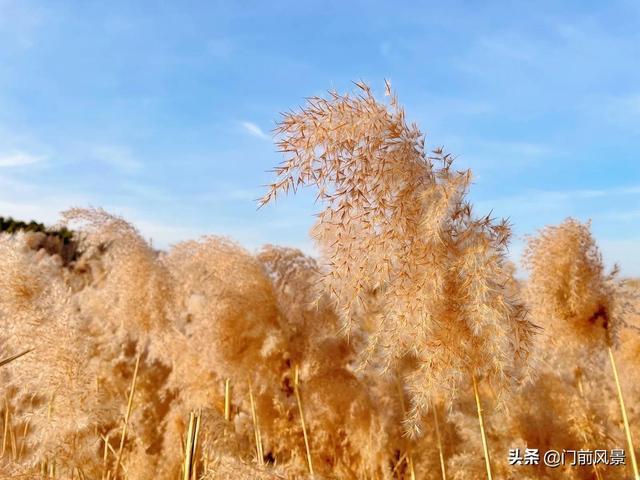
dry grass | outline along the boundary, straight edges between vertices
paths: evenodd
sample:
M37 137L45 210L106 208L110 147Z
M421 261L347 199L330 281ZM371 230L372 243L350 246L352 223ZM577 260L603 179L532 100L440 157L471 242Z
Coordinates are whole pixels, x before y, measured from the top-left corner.
M367 332L364 363L382 363L385 368L403 366L403 379L409 389L412 408L407 422L409 429L419 435L420 417L432 401L451 400L461 386L467 390L473 376L483 377L499 392L520 380L526 362L533 329L525 314L523 303L509 295L505 286L511 274L505 263L505 249L511 233L507 223L474 216L466 197L472 174L453 170L453 158L438 149L427 155L423 136L415 125L406 125L404 112L393 95L389 106L377 102L366 85L360 85L356 96L332 94L331 99L312 98L301 112L286 114L277 129L283 138L278 145L287 158L276 170L277 179L261 203L268 203L280 192L294 191L301 185L313 185L323 206L313 233L323 259L323 291L330 292L348 335L354 328L356 306L362 306L370 291L378 291L382 297L371 331Z
M226 238L210 237L178 244L166 252L154 251L129 222L100 210L70 210L62 219L77 232L77 253L67 262L23 232L0 235L0 375L4 389L0 401L0 478L123 479L443 479L557 479L631 478L631 467L561 468L507 465L508 449L612 449L628 445L627 432L638 439L640 420L639 384L640 318L636 313L638 284L606 272L588 225L572 220L545 229L531 239L523 261L530 272L528 281L519 282L505 256L511 233L506 222L475 215L466 197L472 175L454 170L452 157L437 148L428 153L418 127L406 123L404 113L391 91L389 104L378 102L364 84L353 94L314 98L300 111L286 114L279 124L279 146L286 156L263 202L307 184L316 189L321 207L312 233L321 253L317 260L291 248L267 246L254 255ZM618 384L612 374L610 358L616 360ZM618 385L626 403L620 410Z

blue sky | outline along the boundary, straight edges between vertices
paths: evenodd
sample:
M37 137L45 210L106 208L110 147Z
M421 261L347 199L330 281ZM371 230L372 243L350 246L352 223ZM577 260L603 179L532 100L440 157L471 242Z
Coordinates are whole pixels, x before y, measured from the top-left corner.
M304 97L323 94L327 89L350 90L352 80L365 80L381 95L385 78L390 80L410 118L421 126L430 146L441 145L458 156L458 165L473 169L475 181L471 195L478 212L508 217L516 225L512 253L517 258L522 248L522 236L569 216L593 220L593 229L608 262L619 261L626 275L640 275L640 4L636 2L422 2L305 2L283 1L123 2L0 0L0 214L54 223L60 211L72 206L101 206L130 220L159 247L208 233L229 235L251 249L270 242L312 249L308 235L314 209L312 195L303 195L257 211L255 202L271 175L266 172L279 160L270 135L280 112L302 105Z

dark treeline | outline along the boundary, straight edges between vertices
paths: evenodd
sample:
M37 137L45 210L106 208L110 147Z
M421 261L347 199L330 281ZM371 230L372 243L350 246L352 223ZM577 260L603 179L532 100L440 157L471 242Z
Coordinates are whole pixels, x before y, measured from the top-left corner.
M14 218L0 216L0 232L15 233L19 231L36 232L41 232L49 236L52 236L60 238L64 244L70 243L73 238L73 232L64 227L56 229L47 228L44 224L33 221L28 222L12 219Z

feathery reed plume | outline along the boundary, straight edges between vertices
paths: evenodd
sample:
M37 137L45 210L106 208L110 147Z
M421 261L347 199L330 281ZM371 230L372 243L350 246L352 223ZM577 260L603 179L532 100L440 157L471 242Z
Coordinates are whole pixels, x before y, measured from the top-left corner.
M225 403L220 404L220 418L229 417L223 430L235 429L235 434L248 440L255 437L253 425L245 421L252 411L248 390L251 382L254 406L259 412L264 450L258 461L269 455L272 435L269 429L276 410L282 407L283 398L279 391L282 372L285 367L283 341L279 326L279 312L271 282L261 263L240 247L226 239L208 236L198 241L185 242L174 247L163 260L175 281L176 312L174 330L166 339L168 359L172 368L167 385L168 389L176 394L167 422L170 427L178 429L166 438L165 448L170 457L177 455L175 442L172 438L178 436L190 411L211 408L212 399L220 398L220 385L225 384ZM232 411L229 396L232 383L235 398ZM222 444L224 438L231 440L235 435L216 434Z
M583 224L571 217L558 226L549 226L542 229L536 237L529 237L523 258L523 263L530 273L527 292L535 318L548 318L553 321L545 325L550 333L565 340L570 341L570 345L579 348L590 348L599 351L606 345L614 343L619 325L617 307L617 269L613 270L610 274L606 274L601 255L590 231L590 223Z
M597 355L607 351L614 376L627 444L634 476L638 478L638 468L630 429L612 349L620 326L620 318L625 312L621 284L617 278L617 268L606 275L602 257L590 230L590 223L584 224L569 217L561 225L543 228L537 237L530 238L524 256L524 264L530 270L529 294L533 314L538 318L550 318L549 333L566 345L571 345L576 349L585 351L589 355Z
M354 330L350 343L345 337L336 335L340 327L339 319L326 295L320 295L317 288L321 273L315 260L294 249L281 247L266 246L258 254L272 280L282 318L282 329L285 340L287 364L294 366L285 372L283 386L294 401L294 407L299 411L295 395L296 365L300 381L304 380L304 428L300 429L300 423L280 429L279 436L290 435L292 443L304 438L304 429L313 434L310 440L313 451L313 470L315 475L336 476L342 478L385 478L389 475L388 464L397 450L405 450L399 427L402 418L398 413L399 405L395 398L395 379L367 370L354 371L353 362L356 356L356 339L362 335ZM310 470L307 445L303 443L300 447L306 471Z
M69 472L79 467L90 473L98 469L99 460L91 445L94 423L110 422L117 411L113 402L90 394L99 366L85 361L91 357L92 345L84 335L84 326L71 299L61 258L42 250L35 252L28 247L26 233L12 236L0 236L0 344L9 357L17 357L24 352L24 342L28 339L32 351L27 356L4 364L0 370L5 398L4 447L11 447L14 463L2 469L14 476L26 474L43 460L56 458L60 460L61 471Z
M115 442L113 462L117 461L122 420L129 402L122 402L123 397L129 398L136 362L139 366L136 384L136 402L145 406L131 413L127 429L134 441L127 441L122 454L122 473L131 476L140 476L140 471L158 469L166 416L171 396L161 394L168 377L166 350L161 342L169 333L174 316L173 303L174 297L172 279L161 254L148 244L134 227L121 218L99 209L73 209L63 213L63 221L76 232L81 256L69 266L68 281L74 304L78 306L77 315L81 320L85 337L91 339L92 354L88 357L98 370L93 379L93 389L102 400L106 399L117 408L107 422L102 422L96 427L97 440L111 432L111 442Z
M520 302L508 296L503 286L509 277L505 261L505 250L511 231L506 221L496 223L489 217L475 218L466 197L471 174L452 170L452 156L437 148L430 157L425 153L423 136L415 125L406 125L404 112L393 95L389 107L377 102L366 85L358 84L359 92L355 97L331 92L329 99L312 98L301 112L285 114L278 127L281 139L277 145L287 158L275 170L277 178L261 201L262 205L272 202L280 192L296 191L300 185L314 185L324 206L312 234L323 255L323 285L336 304L347 332L353 329L354 312L371 290L380 289L384 298L375 329L368 337L368 345L363 356L364 363L380 352L389 366L407 357L413 358L415 366L405 375L411 395L412 408L407 424L409 432L418 433L422 414L434 397L453 397L461 382L473 374L487 379L499 391L521 378L533 329Z
M515 279L515 266L504 258L510 228L487 217L477 219L466 199L471 174L454 170L451 156L438 149L427 155L418 127L408 125L394 96L388 106L376 101L366 85L353 97L332 93L330 99L313 99L301 112L286 114L280 125L281 147L287 156L265 201L304 184L315 186L325 207L313 232L322 255L319 262L296 249L267 245L253 255L230 240L214 236L181 243L165 251L155 250L129 222L99 209L73 209L63 214L63 237L35 223L32 231L0 233L0 435L0 479L37 478L122 480L371 479L390 480L499 478L525 480L621 480L637 469L630 427L640 422L638 363L640 356L640 314L631 308L640 301L640 280L619 281L615 271L607 275L588 226L571 219L531 240L524 259L531 272L528 282ZM506 453L513 447L563 451L621 448L626 439L628 467L599 463L588 468L513 465ZM526 298L535 321L545 327L543 341L532 343L534 328L519 298ZM490 408L509 392L505 409ZM517 389L508 388L529 374L532 378ZM474 395L456 395L462 385Z

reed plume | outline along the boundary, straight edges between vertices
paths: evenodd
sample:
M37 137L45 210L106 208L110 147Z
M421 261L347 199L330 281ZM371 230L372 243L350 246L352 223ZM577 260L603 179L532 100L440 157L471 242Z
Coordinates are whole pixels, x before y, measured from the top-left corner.
M404 112L392 94L389 106L377 102L367 85L358 84L359 91L354 97L331 92L329 99L311 98L300 112L286 113L277 128L279 149L287 158L275 169L276 179L260 203L271 203L279 193L291 192L304 185L314 186L324 207L311 233L322 254L322 284L333 300L348 333L354 329L354 312L371 290L380 290L384 299L363 353L364 362L379 354L388 367L411 357L414 366L405 374L413 405L408 420L408 430L419 431L420 417L433 398L453 398L461 384L470 385L472 374L491 383L498 392L522 378L533 331L520 301L508 295L503 285L510 279L505 265L505 249L511 233L507 222L495 222L489 217L475 218L466 197L472 175L452 169L453 158L438 147L429 156L424 149L424 138L416 126L406 124Z
M518 280L515 265L505 258L511 232L507 223L475 215L467 197L472 175L454 169L452 156L435 147L428 154L418 127L408 124L395 96L387 103L377 102L369 88L359 83L356 94L314 98L300 111L286 114L277 128L285 158L263 202L306 185L315 187L322 207L312 233L321 256L316 260L297 249L268 245L252 253L228 238L209 236L157 250L128 221L98 208L66 211L57 230L38 225L0 235L0 444L0 477L116 480L321 479L439 480L476 478L614 480L630 477L625 467L606 465L552 468L542 465L509 465L507 453L512 448L611 450L627 443L627 458L632 466L631 428L640 422L638 367L640 347L640 283L607 272L588 225L570 219L531 238L524 257L530 278ZM478 410L482 410L483 434L479 435Z
M611 364L621 411L628 450L634 477L639 477L635 451L613 352L623 315L627 314L621 282L617 278L617 267L607 274L602 257L590 230L590 223L584 224L569 217L561 225L544 227L537 237L530 238L524 256L524 263L530 270L529 295L535 317L549 319L549 333L565 347L569 345L583 353L583 358L589 360L607 353ZM580 373L584 365L580 364L576 367Z

